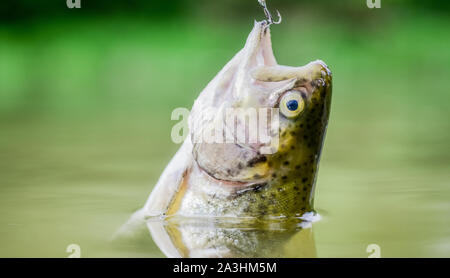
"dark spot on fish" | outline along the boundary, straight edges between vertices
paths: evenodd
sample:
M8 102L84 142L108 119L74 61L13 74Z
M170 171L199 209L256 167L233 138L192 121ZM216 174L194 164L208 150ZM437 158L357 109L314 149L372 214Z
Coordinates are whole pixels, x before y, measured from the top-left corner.
M273 173L272 176L274 178L276 178L277 175L275 174L277 173Z
M265 185L266 187L267 183L260 183L262 184L258 184L254 186L253 191L256 192L260 192L264 187Z
M308 179L307 178L303 178L302 181L304 184Z
M296 135L295 131L291 131L290 133L293 137L294 136Z
M294 167L296 168L294 169L299 170L301 167L301 165L298 165Z
M247 165L248 167L252 167L258 163L266 162L267 160L266 156L258 156L253 158L249 161L248 161Z
M285 180L287 179L287 176L282 176L282 179Z
M292 150L296 149L295 148L294 144L293 146L292 144L290 148L292 149L290 150Z
M283 164L286 166L289 165L289 161L285 161Z
M294 186L293 189L297 191L300 189L296 186Z

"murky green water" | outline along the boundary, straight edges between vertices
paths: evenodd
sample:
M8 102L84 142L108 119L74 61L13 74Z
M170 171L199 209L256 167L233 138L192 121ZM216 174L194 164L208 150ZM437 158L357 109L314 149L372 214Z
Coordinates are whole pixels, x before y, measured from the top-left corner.
M0 142L0 247L0 257L66 257L66 246L73 243L80 245L82 257L159 257L164 256L151 238L148 229L134 239L116 242L108 241L113 234L145 201L160 173L177 147L165 139L170 133L170 122L165 118L149 120L144 117L112 117L107 120L31 120L2 123ZM382 257L450 256L450 201L448 133L443 131L449 124L417 125L418 121L410 122L398 117L392 117L390 122L375 119L363 121L347 120L336 111L330 125L317 185L316 208L323 218L308 228L281 228L276 224L265 228L234 226L221 227L202 222L179 225L174 228L191 235L220 234L233 239L231 248L236 256L269 256L367 257L366 248L370 243L380 245ZM206 256L208 250L197 250L194 254ZM360 132L362 126L357 123L364 123L364 132Z
M0 257L67 257L67 245L79 244L82 257L164 257L147 228L133 238L112 243L109 239L134 211L143 205L162 171L178 147L170 141L170 114L175 107L190 107L200 91L226 62L241 48L254 20L246 15L239 19L223 15L228 21L217 20L216 13L207 13L211 20L195 15L192 19L142 20L133 17L127 18L69 19L65 16L22 25L0 26L0 203ZM270 256L367 257L367 245L378 244L382 257L450 257L450 101L448 35L450 19L423 9L412 11L407 3L396 11L390 7L358 14L350 7L346 14L339 10L326 14L326 9L304 11L301 3L298 9L285 9L284 23L273 28L273 47L279 63L297 66L319 58L324 60L333 71L333 95L331 115L317 182L315 207L323 218L309 227L288 226L277 223L264 227L200 221L176 223L170 227L173 234L182 233L191 243L192 255L214 254L207 244L200 248L194 238L208 235L221 256Z

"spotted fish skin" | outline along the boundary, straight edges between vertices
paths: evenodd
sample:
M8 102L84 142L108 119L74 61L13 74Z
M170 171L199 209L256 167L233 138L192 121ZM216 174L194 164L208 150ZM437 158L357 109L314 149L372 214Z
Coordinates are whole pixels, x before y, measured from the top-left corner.
M280 146L278 152L273 155L267 155L264 163L271 169L271 179L265 184L258 185L252 191L248 191L235 198L241 198L243 203L247 204L243 210L244 214L257 216L268 215L276 216L287 215L300 215L313 209L314 189L319 162L329 117L331 100L331 76L326 73L326 69L319 65L319 70L323 73L320 78L312 81L308 84L312 93L308 96L305 111L301 116L293 119L281 118Z
M206 175L195 165L196 170L191 172L186 184L196 185L185 193L183 203L173 211L169 210L169 214L177 212L186 215L195 215L250 216L254 217L275 216L299 216L306 212L313 210L314 190L320 157L327 127L330 110L332 87L332 77L327 67L321 62L315 62L310 65L310 71L317 71L312 75L318 77L310 81L301 80L293 87L305 95L306 102L305 109L301 116L291 119L280 116L280 139L278 151L271 155L260 155L257 160L247 162L246 168L269 169L268 174L269 178L251 186L242 188L222 183L215 184L207 181L212 179ZM172 206L177 206L175 201Z
M298 216L313 210L314 190L322 147L324 140L330 111L332 88L332 74L326 64L319 60L300 67L294 67L278 65L273 54L271 46L270 31L265 22L255 22L255 26L250 34L244 47L217 75L202 92L192 108L189 120L192 134L196 133L199 128L191 128L208 124L201 117L205 109L212 108L221 111L227 108L282 108L283 99L289 94L295 94L302 103L302 112L295 116L280 113L279 122L279 146L274 154L264 154L251 146L242 146L235 144L199 143L192 140L193 136L189 136L164 171L142 211L144 215L221 216L250 216L255 217Z

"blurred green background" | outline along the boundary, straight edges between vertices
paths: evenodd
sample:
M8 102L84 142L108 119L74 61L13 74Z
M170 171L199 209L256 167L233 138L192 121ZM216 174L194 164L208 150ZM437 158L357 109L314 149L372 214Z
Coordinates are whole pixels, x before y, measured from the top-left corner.
M0 257L21 257L38 256L65 257L67 244L76 243L82 247L82 257L113 256L163 256L151 240L113 248L107 240L132 212L142 206L163 169L179 146L170 141L170 131L175 122L170 120L171 111L177 107L191 107L198 94L227 61L242 47L255 19L263 19L264 15L256 0L248 0L96 1L81 1L82 9L67 9L65 1L6 0L1 3L0 18ZM333 71L334 85L332 111L317 184L316 207L324 218L313 226L318 255L322 257L367 257L366 246L372 243L380 244L382 257L450 256L450 109L450 11L450 1L382 0L382 9L367 9L366 0L316 1L268 0L270 10L278 9L283 17L283 23L272 27L273 49L280 64L299 66L316 59L323 59Z

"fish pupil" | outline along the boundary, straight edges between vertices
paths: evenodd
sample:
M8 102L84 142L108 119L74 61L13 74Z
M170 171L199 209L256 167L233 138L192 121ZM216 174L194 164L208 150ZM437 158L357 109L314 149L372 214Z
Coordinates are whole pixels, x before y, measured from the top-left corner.
M298 106L298 104L297 100L289 100L286 104L287 108L291 111L293 111L297 110Z

